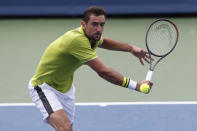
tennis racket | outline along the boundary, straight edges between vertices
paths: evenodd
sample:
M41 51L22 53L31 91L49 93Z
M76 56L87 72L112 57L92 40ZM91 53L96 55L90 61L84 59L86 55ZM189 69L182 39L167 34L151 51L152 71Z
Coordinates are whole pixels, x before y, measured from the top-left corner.
M172 52L175 48L176 47L179 35L178 29L176 25L171 21L166 19L159 19L155 21L149 26L146 35L145 43L146 41L146 46L150 59L150 67L148 72L146 78L147 81L151 81L154 69L160 61ZM153 62L153 55L156 59L157 57L157 60L154 60L155 62L154 64Z

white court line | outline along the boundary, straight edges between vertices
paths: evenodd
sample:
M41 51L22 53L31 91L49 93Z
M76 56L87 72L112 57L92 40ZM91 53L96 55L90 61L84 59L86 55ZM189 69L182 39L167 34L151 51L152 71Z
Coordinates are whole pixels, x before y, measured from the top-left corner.
M171 104L169 105L185 104L197 104L197 101L180 101L164 102L159 101L157 102L104 102L100 103L102 102L96 103L76 103L77 106L101 106L116 105L167 105Z
M35 104L33 103L0 103L0 107L7 106L35 106Z
M184 105L191 104L189 105L193 104L197 104L197 101L173 101L167 102L163 101L160 101L156 102L99 102L91 103L93 102L79 103L74 104L77 106L102 106L117 105L175 105L179 104ZM0 107L9 106L35 106L35 104L33 103L0 103Z

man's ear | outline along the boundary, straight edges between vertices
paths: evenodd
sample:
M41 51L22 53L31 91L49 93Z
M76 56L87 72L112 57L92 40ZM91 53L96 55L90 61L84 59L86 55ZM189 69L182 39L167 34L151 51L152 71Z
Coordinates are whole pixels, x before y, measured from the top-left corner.
M87 24L83 21L81 21L82 28L85 29L86 25Z

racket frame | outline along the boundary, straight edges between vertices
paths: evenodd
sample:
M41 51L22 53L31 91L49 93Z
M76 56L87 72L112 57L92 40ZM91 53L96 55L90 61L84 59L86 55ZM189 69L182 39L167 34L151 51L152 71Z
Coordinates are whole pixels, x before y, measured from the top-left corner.
M149 74L150 78L149 76L149 79L151 79L153 70L154 70L156 66L161 60L172 52L176 46L178 41L179 34L177 26L171 21L167 19L161 18L163 19L158 19L153 22L149 27L146 33L146 37L145 40L146 46L150 59L150 66L149 71L148 73L146 78L148 78L148 74ZM163 55L158 55L152 52L151 51L149 48L147 40L148 39L148 35L149 31L154 24L160 21L165 21L171 24L175 28L177 35L175 43L172 49L167 53ZM155 63L153 67L152 66L152 59L151 55L156 56L154 57L159 57L159 58L156 63Z

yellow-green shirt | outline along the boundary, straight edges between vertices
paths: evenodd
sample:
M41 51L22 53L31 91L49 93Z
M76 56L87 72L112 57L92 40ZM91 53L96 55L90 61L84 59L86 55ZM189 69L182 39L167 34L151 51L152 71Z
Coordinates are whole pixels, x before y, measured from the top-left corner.
M50 86L63 93L67 92L71 87L72 85L74 73L76 70L86 62L91 60L97 57L95 50L98 45L102 44L103 40L102 36L93 49L92 50L91 45L88 39L85 35L82 27L78 28L67 32L62 36L60 37L52 43L49 46L45 51L42 57L38 66L35 74L32 79L32 84L34 87L42 84L45 83L49 84Z

